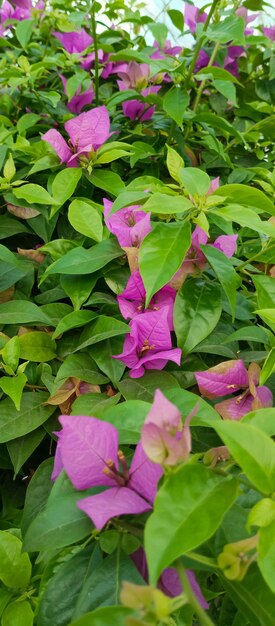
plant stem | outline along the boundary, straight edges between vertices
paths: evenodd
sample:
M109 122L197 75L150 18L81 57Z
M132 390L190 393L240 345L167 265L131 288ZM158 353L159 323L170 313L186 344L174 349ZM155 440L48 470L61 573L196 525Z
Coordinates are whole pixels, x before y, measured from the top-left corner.
M217 568L217 564L215 559L207 557L204 556L192 551L191 551L187 553L186 552L186 557L187 557L197 562L205 565L215 569Z
M202 81L198 90L196 96L193 107L193 111L196 112L204 89L207 81L206 82L206 79ZM209 61L208 66L208 68L212 66L215 60L219 47L219 43L216 43Z
M95 60L94 62L95 78L94 82L95 86L95 98L96 106L98 106L99 102L99 72L98 49L98 45L96 27L95 13L94 6L94 0L92 0L91 11L91 19L92 33L94 46Z
M176 567L183 589L186 596L188 600L188 602L191 606L199 619L201 626L215 626L214 623L201 606L195 594L194 593L190 584L184 568L180 560L176 561Z
M185 84L186 89L188 89L193 72L195 66L201 49L204 41L205 39L205 32L207 29L213 14L219 1L220 0L214 0L207 18L203 28L201 36L198 40L194 50L194 55L191 63L189 69L186 79Z

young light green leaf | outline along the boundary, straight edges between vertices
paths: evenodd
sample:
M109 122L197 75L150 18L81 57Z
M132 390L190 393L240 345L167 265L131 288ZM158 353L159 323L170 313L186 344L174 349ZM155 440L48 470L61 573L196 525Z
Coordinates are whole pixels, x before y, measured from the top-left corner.
M102 241L103 230L102 217L97 208L90 203L77 199L72 201L69 207L68 216L69 221L76 231L98 242Z
M141 245L139 252L139 259L140 271L146 290L146 307L154 294L170 281L178 270L191 244L191 231L189 222L182 222L169 224L158 223L150 233L145 238Z
M177 345L183 350L183 354L190 352L214 330L220 318L222 310L221 293L220 287L212 282L206 282L202 279L191 279L186 281L178 292L175 302L174 311L174 322L177 339Z

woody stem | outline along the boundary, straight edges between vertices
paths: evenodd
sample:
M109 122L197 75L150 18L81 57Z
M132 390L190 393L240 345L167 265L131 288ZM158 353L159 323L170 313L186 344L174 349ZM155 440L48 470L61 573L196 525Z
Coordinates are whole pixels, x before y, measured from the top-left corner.
M95 90L95 96L96 106L98 106L99 102L99 73L98 50L98 45L96 28L95 11L94 4L94 0L92 0L91 9L91 22L93 39L94 47L95 58L94 67L95 76L94 80Z
M183 589L184 593L187 598L188 602L191 606L199 619L201 626L215 626L214 623L201 606L190 584L184 568L180 560L176 560L176 567Z

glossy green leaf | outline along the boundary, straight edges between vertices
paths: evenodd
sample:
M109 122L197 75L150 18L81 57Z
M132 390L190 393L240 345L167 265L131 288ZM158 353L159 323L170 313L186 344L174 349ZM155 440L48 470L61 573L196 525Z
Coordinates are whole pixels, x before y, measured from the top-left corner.
M82 349L94 344L102 341L106 339L127 333L130 331L129 326L125 323L121 321L111 317L100 315L97 319L87 326L82 332L79 339L79 343L76 350Z
M68 217L69 221L76 231L98 242L102 241L103 230L102 217L96 207L89 203L78 199L74 199L69 206Z
M99 169L91 173L89 177L90 182L95 186L115 196L119 195L125 187L125 185L120 176L116 173L105 169L100 171Z
M126 400L142 400L148 402L152 402L156 389L160 388L165 394L165 390L170 388L179 387L179 384L175 377L168 372L163 371L157 372L147 372L139 379L133 379L126 377L117 384L119 390Z
M37 331L25 333L19 336L20 348L20 355L22 359L30 361L39 362L46 362L51 360L55 358L56 354L56 344L49 333Z
M194 206L193 205L192 202L183 196L172 196L160 193L156 193L151 196L143 206L143 210L152 212L160 215L179 214L184 213Z
M25 435L39 427L42 424L49 418L55 409L53 406L44 406L44 404L50 395L42 391L36 392L27 392L23 393L21 402L20 411L15 410L13 401L9 398L0 401L1 408L0 415L0 443L9 441Z
M209 25L205 35L211 40L218 43L222 43L226 44L230 41L234 44L238 44L245 45L244 30L245 24L244 19L236 15L230 15L221 21L210 26Z
M63 333L68 331L74 328L78 328L79 327L84 326L90 322L95 316L96 318L96 313L92 311L88 310L82 310L80 311L74 311L65 316L59 323L52 335L53 339L57 337Z
M212 283L206 282L202 279L190 279L185 281L182 287L178 292L175 302L174 311L174 323L178 346L183 350L183 354L190 352L204 339L209 336L217 324L220 318L222 309L220 287Z
M256 288L257 294L257 301L259 309L264 309L271 308L275 307L275 289L274 278L267 275L263 274L259 276L253 276L253 282Z
M180 556L198 547L214 534L227 510L231 507L237 495L237 481L232 477L225 478L200 465L189 464L181 466L165 480L164 484L159 490L154 503L154 510L145 527L145 547L151 584L155 584L164 568L168 567Z
M36 449L39 445L45 436L47 432L42 428L38 428L32 432L31 432L24 436L12 440L7 443L7 447L13 466L15 474L18 474L21 468L31 455Z
M275 596L270 589L265 583L255 563L249 570L242 582L230 581L222 577L222 583L226 591L235 604L240 610L242 614L246 616L252 626L275 626L274 606Z
M82 170L79 168L67 168L57 173L53 181L52 186L52 194L56 204L60 207L72 196L82 176ZM53 208L51 213L51 217L54 215L57 209Z
M189 222L170 224L157 223L152 232L147 235L141 245L139 252L139 259L140 271L146 290L146 307L154 294L170 281L179 268L191 243L191 231Z
M126 607L118 606L113 606L111 607L101 608L92 612L90 612L73 622L72 622L70 626L125 626L125 619L131 615L132 611Z
M115 337L111 337L90 347L89 352L91 356L95 361L100 370L115 384L121 379L125 369L125 365L120 360L112 358L113 355L120 354L123 349L124 338L119 336Z
M70 354L61 365L56 375L55 384L59 387L67 378L74 377L79 378L81 381L93 384L104 384L109 380L99 372L95 362L91 357L93 352L89 350L89 354L85 353Z
M14 601L7 606L3 613L2 617L1 626L33 626L34 614L30 604L28 601L23 601L19 602Z
M13 190L15 197L21 199L21 198L31 204L33 203L49 205L56 204L58 203L56 201L42 186L30 183L27 183Z
M214 195L223 196L228 200L233 203L237 203L244 206L253 207L257 208L259 210L275 215L275 208L273 203L271 199L262 191L254 187L242 184L226 184L219 187L214 193Z
M167 145L167 157L166 162L167 168L171 177L178 182L179 182L179 178L178 174L180 169L184 167L184 162L182 158L178 153L178 152L171 147L172 146Z
M32 567L29 556L21 553L22 543L16 536L4 531L0 531L0 578L4 585L13 589L20 588L26 588L30 580Z
M78 553L60 567L57 573L50 581L44 593L38 617L38 626L65 626L90 611L108 605L118 605L121 582L126 580L135 584L140 584L144 582L130 558L120 551L112 554L103 559L97 551L92 552L89 546L85 550Z
M23 21L19 21L17 24L16 29L16 37L23 48L25 48L30 40L32 35L35 23L36 22L32 19L24 19Z
M213 424L213 426L229 450L235 460L258 490L264 494L269 495L275 490L275 443L263 432L256 426L241 422L231 421L225 421L218 424Z
M166 93L163 99L163 106L164 110L170 118L171 118L181 127L185 111L188 106L189 102L189 96L187 92L183 90L180 86L174 86Z
M45 279L48 275L55 274L66 274L79 275L92 274L106 265L112 260L122 255L121 249L113 238L101 242L88 249L78 247L68 252L49 267L45 274Z
M19 362L20 352L20 344L18 336L14 336L6 343L4 347L1 351L1 355L4 362L7 365L14 371L16 371Z
M235 315L236 296L236 292L241 283L241 278L234 269L230 260L227 256L213 246L202 245L201 248L209 263L216 275L225 292L231 307L233 320Z
M16 410L20 412L20 407L23 390L27 380L26 374L18 372L16 376L4 376L0 378L0 387L5 394L11 398L14 403Z
M27 488L24 507L21 524L22 535L24 536L29 526L39 513L45 506L52 488L52 481L51 476L53 468L53 458L48 458L39 465L34 474Z
M121 403L115 406L105 409L101 417L105 421L114 425L119 433L119 444L136 444L140 439L140 432L146 416L149 412L150 408L150 404L141 400L129 400Z
M15 300L0 304L0 324L31 324L50 325L51 320L39 307L30 301L20 300Z
M210 185L211 180L207 173L202 170L198 168L191 167L187 167L180 170L179 174L181 182L189 194L193 195L191 196L200 195L198 196L204 195L208 192Z

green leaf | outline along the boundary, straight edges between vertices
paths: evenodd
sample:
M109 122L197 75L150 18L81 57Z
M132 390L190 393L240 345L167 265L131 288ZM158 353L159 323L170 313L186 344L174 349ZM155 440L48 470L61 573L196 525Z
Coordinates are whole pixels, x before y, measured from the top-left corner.
M57 273L79 275L92 274L106 265L112 260L122 255L122 250L114 239L109 239L101 242L88 249L78 247L71 250L61 258L59 259L48 268L44 275L45 279L49 275Z
M260 571L265 581L270 588L275 594L275 576L274 578L275 570L275 521L273 520L269 525L259 529L259 542L257 548L258 552L258 556L257 561Z
M81 168L67 168L57 173L55 177L52 184L52 193L54 200L58 206L58 208L62 206L67 200L71 198L76 188L78 183L82 176L82 172ZM51 213L51 217L57 212L57 208L53 208Z
M181 182L189 194L193 195L191 196L197 195L201 196L206 194L209 190L210 185L211 181L207 173L203 171L198 168L190 167L186 167L188 168L181 169L179 173L180 179Z
M76 231L98 242L102 241L103 230L102 217L96 207L93 206L89 203L76 199L69 205L68 218L70 223Z
M101 419L109 423L113 424L119 433L119 444L136 444L140 439L140 433L146 416L149 412L150 408L150 404L141 400L131 400L129 401L125 401L115 406L105 409L101 417Z
M245 45L244 29L245 25L244 19L235 15L230 15L218 23L211 24L205 33L208 39L215 42L225 44L229 42L233 44L238 44Z
M0 580L8 587L13 589L20 588L26 588L30 580L32 567L29 556L21 553L22 546L22 542L15 536L6 531L0 531Z
M154 503L154 510L145 527L145 547L149 572L150 583L155 585L163 569L172 564L174 560L199 546L212 536L219 526L224 515L233 503L237 495L237 482L235 478L231 477L224 478L207 469L204 465L186 464L181 466L165 480L164 484L159 490Z
M101 608L94 611L86 614L70 624L70 626L125 626L125 619L132 614L131 610L125 607L117 606L113 606L111 607Z
M3 587L4 588L0 588L0 617L2 616L3 610L4 610L6 606L12 598L12 592L8 591L7 589Z
M150 233L146 236L141 245L139 252L139 259L140 271L146 290L146 307L154 294L170 281L180 267L182 262L191 243L191 231L189 222L170 224L158 223Z
M223 95L236 106L237 106L236 93L236 88L233 83L232 83L227 80L214 80L213 82L213 86L215 87L217 91Z
M236 292L241 283L241 278L234 269L230 260L227 256L213 246L206 245L202 245L201 248L225 292L231 307L233 320L235 314L236 296Z
M91 292L94 288L98 278L96 274L93 278L89 275L78 276L77 282L74 277L69 275L63 275L60 279L60 283L66 294L70 299L72 303L75 310L79 310L84 303L88 298Z
M214 195L223 196L234 203L237 203L244 206L253 207L264 212L268 212L272 215L275 215L275 208L273 203L271 199L267 196L260 190L256 188L247 185L239 184L227 184L218 188L214 193Z
M34 614L31 607L30 603L27 601L14 601L7 606L4 611L2 617L1 626L33 626Z
M180 11L175 9L171 9L167 11L167 12L174 26L181 32L183 32L184 28L184 20L183 13Z
M271 494L275 488L275 443L263 432L258 428L253 425L241 422L231 421L226 421L218 424L213 424L213 426L229 450L233 457L245 473L248 478L260 492L267 495Z
M46 325L50 325L51 321L49 317L36 305L30 301L22 300L15 300L0 304L0 324L20 324L18 325L27 324L34 324L34 323Z
M145 583L131 559L125 554L120 551L113 553L104 559L100 558L100 553L89 547L79 552L68 561L61 565L57 572L50 580L43 595L38 616L38 626L64 626L92 610L105 606L119 603L119 595L122 581L126 580L135 584Z
M47 405L45 407L44 404L48 398L48 394L44 392L40 391L38 392L29 392L23 393L21 403L20 411L15 411L13 401L9 398L0 401L1 410L0 413L0 444L17 438L23 436L37 428L47 420L55 410L55 407Z
M216 208L211 210L211 214L212 213L221 217L227 221L234 222L241 225L241 226L250 228L258 233L262 233L270 237L275 238L275 226L271 223L267 221L262 221L255 211L250 208L245 207L241 205L232 205Z
M195 208L191 201L183 196L172 196L165 194L160 193L156 193L151 196L143 206L143 210L161 215L164 214L168 215L171 214L181 214L187 211L191 208Z
M91 357L92 355L92 351L88 354L90 355L81 353L77 354L70 354L61 365L57 373L55 380L55 384L58 388L68 377L75 377L80 379L81 381L93 384L104 384L109 380L99 372L95 363Z
M255 313L263 319L265 323L269 325L271 329L275 332L275 313L274 306L273 308L263 309L256 310Z
M180 86L174 86L166 93L163 99L163 106L164 110L170 118L174 120L181 128L183 119L185 111L189 104L189 96L187 92L183 90Z
M263 431L268 435L273 437L275 434L275 408L262 408L248 413L243 417L242 422L251 424L255 426Z
M270 351L266 359L263 364L260 376L260 382L259 380L260 385L263 385L273 373L275 370L275 347L273 347Z
M236 77L230 72L222 68L214 66L207 66L196 72L196 79L200 80L204 80L210 78L213 80L221 80L237 84L241 86L242 85ZM201 115L216 117L213 113L202 113ZM230 123L225 120L225 123Z
M16 34L17 39L23 48L25 48L30 40L32 34L34 29L35 21L34 19L24 19L17 24L15 32Z
M214 408L207 402L195 394L183 389L169 387L164 394L170 401L176 405L184 417L185 417L196 408L195 416L192 419L191 426L201 426L205 427L212 426L213 422L221 420L220 416Z
M82 332L79 339L79 343L76 349L77 350L83 349L89 346L102 341L108 338L117 336L118 335L124 334L130 331L129 326L125 323L120 321L115 318L99 315L97 319L87 326Z
M23 115L22 115L18 121L17 126L19 134L24 134L28 129L33 127L40 119L40 115L39 115L32 113L27 113Z
M275 596L270 590L263 579L255 563L250 567L248 572L242 582L230 581L222 576L222 584L228 594L236 606L240 609L242 616L245 615L252 626L275 626L274 608Z
M34 520L30 524L24 537L23 548L25 552L34 552L42 550L48 550L59 549L82 540L91 532L92 526L90 519L77 507L77 501L82 498L78 491L73 493L62 495L47 504L44 510L40 512Z
M143 377L137 380L129 378L125 378L118 383L118 388L126 400L141 400L152 403L156 389L161 388L164 393L166 389L170 389L175 387L179 387L179 384L175 378L170 373L161 371L159 372L146 372Z
M178 346L183 350L183 354L190 352L204 339L209 336L217 324L220 318L222 310L221 295L220 287L211 282L206 282L202 279L191 279L186 280L177 294L174 307L174 323Z
M16 198L21 198L31 204L33 203L42 204L56 204L56 202L44 188L40 186L35 184L29 183L13 189L13 193Z
M24 535L31 522L45 506L52 488L52 483L51 476L53 468L53 458L48 458L37 468L27 488L21 526L22 534Z
M275 282L273 277L263 274L259 276L252 276L252 279L256 288L257 294L257 298L258 308L261 309L275 308Z
M114 202L111 210L109 215L114 214L122 208L132 205L140 204L145 202L148 198L148 191L129 191L127 190L122 192Z
M46 362L55 358L56 354L56 344L49 333L37 331L25 333L19 336L20 348L20 355L22 359L29 361L39 362L41 363Z
M0 387L5 394L11 398L15 406L17 411L20 411L21 400L24 387L27 381L27 376L23 373L19 373L15 376L7 377L9 376L4 376L0 378Z
M125 185L121 178L117 173L105 170L97 170L91 173L91 174L88 178L91 183L95 186L109 193L114 196L118 196L125 188Z
M4 347L1 351L2 358L5 364L9 366L14 371L16 371L19 362L20 352L20 345L18 336L14 336L6 343Z
M206 113L199 113L193 117L193 121L203 124L207 124L211 127L217 128L236 137L244 144L244 140L242 134L231 124L225 119L213 113L208 112ZM223 190L225 186L219 188ZM220 195L218 192L217 191L217 195ZM224 195L223 192L221 195Z
M171 146L167 145L167 158L166 160L167 168L169 172L171 177L178 182L180 181L179 176L178 174L180 169L184 167L184 162L182 158Z
M111 357L113 355L122 353L124 338L118 336L109 338L92 346L89 351L90 355L95 361L100 370L111 380L114 385L121 379L125 369L124 363Z
M97 314L95 312L88 310L83 310L79 311L74 311L65 316L59 323L55 331L52 336L54 339L63 333L75 328L83 326L89 323L93 318L97 317Z
M7 442L7 447L13 466L15 474L18 474L21 468L41 442L46 435L46 431L42 428L38 428L32 432L31 432L24 436L14 439L11 441Z
M155 40L156 40L162 50L164 48L168 33L168 29L166 25L161 23L152 22L148 24L149 31L150 30L151 31L153 35Z
M120 401L121 395L118 393L110 397L103 393L87 393L79 395L73 403L71 409L71 415L84 415L93 416L101 418L102 415L105 410L106 409L115 405Z

